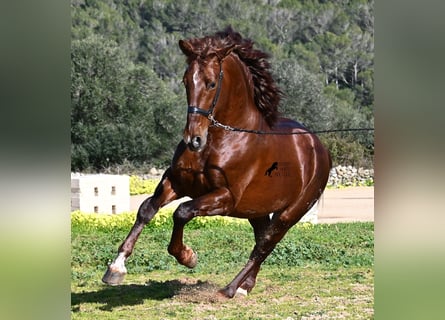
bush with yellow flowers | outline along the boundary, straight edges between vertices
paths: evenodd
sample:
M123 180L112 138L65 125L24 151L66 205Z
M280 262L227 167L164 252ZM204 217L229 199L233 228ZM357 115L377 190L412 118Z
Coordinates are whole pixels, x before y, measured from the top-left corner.
M73 229L87 231L102 231L107 232L119 230L124 230L129 231L133 225L136 219L136 211L117 214L86 213L79 211L73 211L71 214L71 226ZM247 224L247 220L228 217L216 216L214 217L198 217L190 221L187 225L188 228L193 229L197 229L218 226L223 226L241 224ZM172 228L173 224L173 219L172 219L174 208L169 207L167 208L161 208L158 212L146 227L147 228Z
M130 178L130 195L149 194L153 194L156 188L156 187L160 181L159 179L144 179L140 177L135 175L131 175Z

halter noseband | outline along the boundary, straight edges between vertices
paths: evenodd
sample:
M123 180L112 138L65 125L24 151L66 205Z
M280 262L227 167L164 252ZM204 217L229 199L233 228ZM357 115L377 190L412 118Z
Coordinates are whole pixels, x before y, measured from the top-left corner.
M204 116L211 120L213 119L213 112L216 105L218 101L221 89L223 77L222 62L221 60L220 65L220 69L218 81L215 95L210 108L207 110L194 106L189 105L188 108L188 114L199 114Z

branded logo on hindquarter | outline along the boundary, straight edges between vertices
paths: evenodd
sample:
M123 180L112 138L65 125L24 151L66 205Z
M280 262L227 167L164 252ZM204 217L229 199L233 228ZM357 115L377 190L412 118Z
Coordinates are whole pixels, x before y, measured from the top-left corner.
M281 162L275 161L277 162L273 162L265 171L264 175L272 178L275 177L291 177L294 175L295 169L295 165L294 165L290 162Z

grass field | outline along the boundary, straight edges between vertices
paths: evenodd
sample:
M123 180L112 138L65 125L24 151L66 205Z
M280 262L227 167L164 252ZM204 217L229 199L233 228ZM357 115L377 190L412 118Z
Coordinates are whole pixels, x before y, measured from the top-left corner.
M294 227L279 244L263 265L258 277L257 285L247 297L236 297L230 300L217 297L216 291L227 284L239 272L246 262L254 243L252 230L248 223L193 224L185 231L185 242L198 253L199 261L195 269L191 270L178 264L175 259L168 254L166 249L170 238L171 228L159 226L145 229L127 263L128 274L122 285L113 287L102 285L101 278L107 265L115 256L118 246L127 234L127 230L118 226L114 229L87 227L87 222L72 224L72 248L71 319L288 319L374 319L374 287L374 223L350 223L327 225L300 224Z

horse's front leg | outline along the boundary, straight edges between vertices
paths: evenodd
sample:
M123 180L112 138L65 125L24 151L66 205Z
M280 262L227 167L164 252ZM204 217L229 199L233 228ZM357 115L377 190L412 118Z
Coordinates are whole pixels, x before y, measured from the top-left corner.
M135 223L126 238L118 249L118 254L114 261L108 266L107 270L102 279L103 282L110 285L117 285L122 282L127 272L125 265L125 262L133 251L135 244L141 233L145 225L150 222L160 208L178 197L172 188L166 171L166 173L161 181L158 185L153 196L146 199L139 207Z
M183 243L183 230L185 225L192 219L197 216L227 215L233 208L233 201L231 193L228 189L222 188L193 200L181 204L173 214L174 223L171 240L167 251L176 258L179 263L193 269L197 263L197 255L192 249Z

